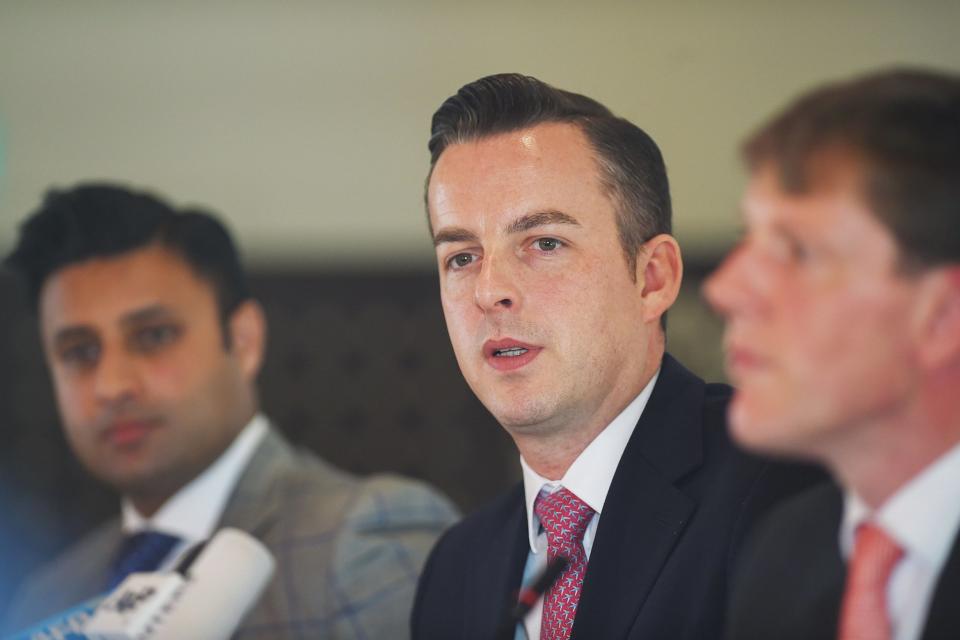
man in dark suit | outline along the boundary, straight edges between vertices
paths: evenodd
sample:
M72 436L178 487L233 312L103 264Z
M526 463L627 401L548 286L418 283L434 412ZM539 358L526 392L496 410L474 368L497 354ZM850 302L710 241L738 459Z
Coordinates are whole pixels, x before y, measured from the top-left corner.
M472 389L513 438L522 458L523 484L452 529L435 547L419 585L411 626L415 638L614 638L715 638L722 628L728 571L742 534L780 489L766 465L732 448L723 423L729 388L704 383L664 352L663 315L676 298L683 273L679 248L671 233L671 207L666 172L658 147L646 133L589 98L553 88L533 78L508 74L479 79L449 98L433 116L426 204L439 267L442 304L458 364ZM518 603L518 592L558 556L567 558L567 567L541 601L526 592L519 598L533 607L521 620L505 616Z
M390 475L359 478L332 467L311 453L292 447L259 410L256 378L264 352L266 318L248 289L237 251L226 229L215 217L199 210L177 210L155 196L116 185L88 184L52 193L24 224L19 242L7 262L24 276L38 309L41 337L67 439L85 468L122 495L122 514L99 526L25 581L10 610L9 629L14 630L105 592L131 570L171 569L188 549L224 526L238 527L257 537L277 559L277 573L236 634L245 639L403 637L420 567L437 536L456 516L448 502L423 484Z
M747 235L705 287L709 301L726 317L727 366L738 387L730 408L731 428L737 440L756 450L820 461L837 482L814 490L777 509L748 546L733 600L728 636L735 639L822 638L897 640L960 638L960 266L960 75L897 69L823 87L799 99L756 133L744 147L751 175L743 203Z

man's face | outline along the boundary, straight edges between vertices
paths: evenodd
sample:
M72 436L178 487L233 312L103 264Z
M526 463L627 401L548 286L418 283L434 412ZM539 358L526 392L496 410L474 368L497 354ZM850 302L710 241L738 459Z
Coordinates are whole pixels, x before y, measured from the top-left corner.
M910 341L912 312L916 306L916 282L898 271L898 251L890 232L873 216L861 194L862 176L851 160L838 160L822 167L808 194L787 194L772 166L762 167L750 180L743 202L746 237L705 285L706 298L727 321L725 340L727 369L737 389L729 414L734 435L744 444L763 450L824 459L856 440L868 429L894 417L909 395L916 369Z
M65 267L48 278L40 294L40 316L42 339L67 437L77 457L94 475L120 491L135 496L169 496L213 461L252 415L254 404L252 386L257 366L225 348L214 290L208 282L199 278L179 256L159 246L150 246L113 257L93 259Z
M637 386L660 356L649 344L659 331L656 319L643 321L643 259L639 265L637 282L629 270L618 237L614 204L602 189L592 151L581 129L568 124L542 124L532 128L448 147L434 167L428 190L429 212L439 267L442 305L458 363L470 387L497 419L513 433L588 427L591 420L610 420L641 390Z

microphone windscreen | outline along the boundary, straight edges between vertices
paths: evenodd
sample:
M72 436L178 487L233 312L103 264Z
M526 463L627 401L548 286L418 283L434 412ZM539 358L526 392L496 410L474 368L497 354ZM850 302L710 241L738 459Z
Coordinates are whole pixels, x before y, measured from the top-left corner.
M226 528L217 532L192 562L180 565L186 574L176 571L131 574L102 603L84 629L90 640L182 640L196 638L206 640L228 640L256 602L272 576L275 565L273 557L261 543L244 531Z
M156 640L182 640L186 638L202 638L212 640L227 640L257 601L273 575L276 563L269 551L258 540L238 529L226 528L218 531L187 571L187 583L178 601L172 606L168 617L157 629Z

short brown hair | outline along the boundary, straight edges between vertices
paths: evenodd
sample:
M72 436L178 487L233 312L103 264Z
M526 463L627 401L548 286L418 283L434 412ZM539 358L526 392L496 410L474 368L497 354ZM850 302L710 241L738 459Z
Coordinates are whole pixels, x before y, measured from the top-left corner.
M822 87L802 96L752 135L743 146L743 155L751 172L773 162L787 191L798 194L810 189L811 173L826 152L848 153L861 165L865 175L864 196L874 215L889 229L900 248L903 266L915 269L960 261L960 75L917 69L896 69L878 72Z
M648 134L625 119L617 117L599 102L582 95L558 89L533 77L511 73L488 76L467 84L442 104L432 117L430 141L431 166L427 184L438 159L448 146L553 122L574 124L583 131L595 153L603 186L616 206L618 235L631 273L635 277L638 252L643 243L656 235L671 232L671 202L665 165L659 148Z

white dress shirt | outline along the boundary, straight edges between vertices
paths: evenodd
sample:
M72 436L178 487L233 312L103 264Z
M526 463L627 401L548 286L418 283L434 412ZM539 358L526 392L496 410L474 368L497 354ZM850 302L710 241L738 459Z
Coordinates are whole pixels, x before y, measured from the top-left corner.
M537 474L521 456L530 552L524 569L523 584L527 585L545 569L547 558L547 538L534 511L534 504L541 491L549 494L565 487L592 508L595 513L588 524L584 536L583 545L586 556L589 560L598 524L609 488L625 448L648 401L659 375L659 369L641 392L577 457L559 481L550 481ZM516 638L539 639L543 601L540 598L518 627Z
M213 533L236 483L268 429L268 420L258 413L237 436L217 460L165 502L161 508L150 518L143 518L127 497L122 500L122 529L127 536L145 530L157 531L180 537L182 541L177 544L162 564L161 568L173 567L183 553L195 544L208 539Z
M888 583L887 599L894 640L917 640L922 633L937 580L960 528L960 444L958 444L913 478L874 512L855 494L848 491L845 496L843 519L840 534L840 545L844 558L849 559L853 549L855 532L858 526L868 520L880 527L900 545L904 552Z

